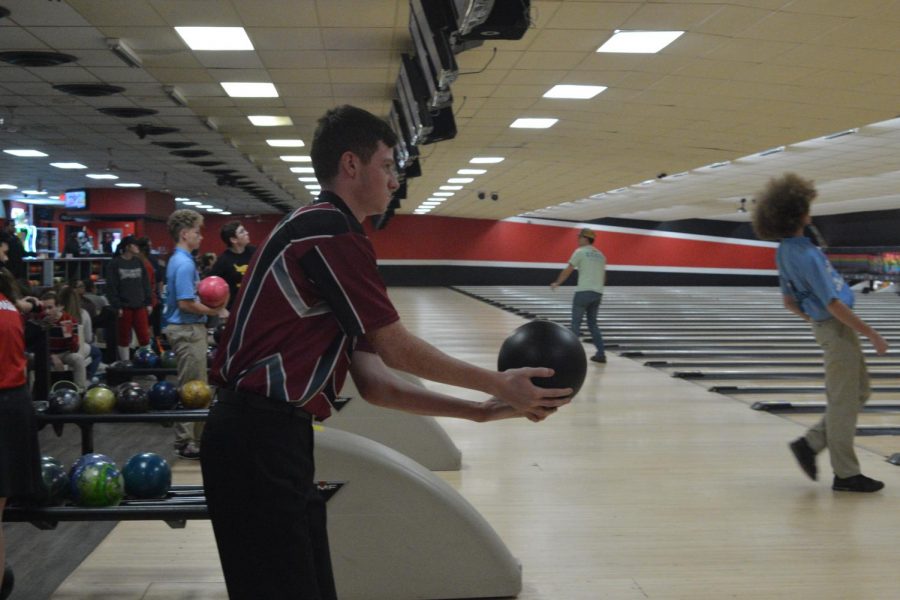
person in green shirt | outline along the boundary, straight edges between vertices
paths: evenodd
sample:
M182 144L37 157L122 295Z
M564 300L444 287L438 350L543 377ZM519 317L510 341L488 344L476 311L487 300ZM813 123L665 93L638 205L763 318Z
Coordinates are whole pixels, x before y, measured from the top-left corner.
M571 331L580 336L581 323L586 313L588 327L596 352L590 359L598 363L606 363L606 358L602 335L597 323L597 314L602 298L605 283L606 257L594 246L595 232L587 227L578 232L578 247L573 253L567 266L550 286L554 289L558 288L576 269L579 273L572 304Z

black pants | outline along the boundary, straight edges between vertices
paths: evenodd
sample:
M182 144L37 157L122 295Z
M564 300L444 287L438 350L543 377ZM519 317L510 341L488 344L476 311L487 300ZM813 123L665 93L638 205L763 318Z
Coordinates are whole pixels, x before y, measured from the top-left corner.
M217 402L211 409L201 442L201 463L207 502L229 595L232 600L335 600L336 596L327 537L325 503L314 485L313 430L309 416L297 416L235 403L233 397L229 403Z

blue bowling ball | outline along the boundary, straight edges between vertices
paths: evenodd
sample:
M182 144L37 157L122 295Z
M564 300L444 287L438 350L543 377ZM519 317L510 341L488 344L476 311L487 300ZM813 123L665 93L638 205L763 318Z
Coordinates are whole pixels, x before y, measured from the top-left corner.
M170 410L175 409L179 400L178 390L176 385L168 381L159 381L152 386L148 394L150 410Z
M159 366L160 362L160 358L158 354L149 347L141 347L135 353L133 359L134 366L142 368L154 368Z
M129 497L146 499L157 498L162 498L166 496L171 486L171 470L166 460L157 453L148 452L133 455L126 463L122 471L126 493Z

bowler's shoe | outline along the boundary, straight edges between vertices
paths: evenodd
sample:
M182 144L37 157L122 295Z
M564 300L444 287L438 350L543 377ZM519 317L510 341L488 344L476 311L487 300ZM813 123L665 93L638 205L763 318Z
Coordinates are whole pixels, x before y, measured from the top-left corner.
M836 491L844 491L868 493L879 491L884 487L884 483L861 474L845 478L834 477L832 489Z
M596 354L590 357L591 361L603 364L607 362L607 360L605 354Z
M805 438L802 437L788 444L801 468L811 480L817 480L816 454L812 449Z

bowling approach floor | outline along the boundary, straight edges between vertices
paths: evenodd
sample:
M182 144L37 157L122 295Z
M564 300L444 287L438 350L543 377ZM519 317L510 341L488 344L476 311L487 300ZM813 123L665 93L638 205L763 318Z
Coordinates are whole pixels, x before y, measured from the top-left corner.
M750 409L744 400L708 391L663 369L646 367L644 358L626 359L611 348L607 365L591 363L584 387L574 402L540 425L520 419L483 424L447 419L439 420L463 453L463 469L440 475L477 508L523 564L522 600L669 599L895 599L900 588L900 575L896 568L896 532L900 527L900 470L878 453L859 448L864 472L888 484L878 495L832 493L826 456L818 462L825 476L817 483L803 477L786 444L803 432L803 425L780 416ZM119 524L51 596L55 599L201 599L226 597L208 522L189 522L186 529L174 531L161 522L131 522ZM453 355L492 368L502 339L526 319L448 289L432 288L394 288L389 291L408 328ZM182 461L175 466L176 483L199 483L199 465ZM434 384L436 388L477 399L480 395ZM555 303L567 304L566 292L560 289ZM641 303L633 287L622 294ZM34 530L34 535L53 536L55 532Z

